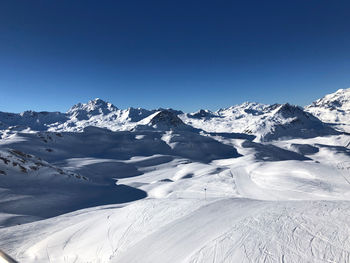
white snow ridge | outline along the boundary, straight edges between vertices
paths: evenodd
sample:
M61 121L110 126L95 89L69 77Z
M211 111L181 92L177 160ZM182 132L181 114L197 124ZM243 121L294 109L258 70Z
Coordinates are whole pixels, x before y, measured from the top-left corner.
M204 109L194 113L185 113L171 109L148 110L140 108L119 109L112 104L99 99L77 104L65 113L28 111L18 114L0 111L0 249L20 262L31 263L62 262L129 262L334 262L350 262L350 119L350 90L340 90L321 99L304 108L288 104L268 105L248 102L213 112Z

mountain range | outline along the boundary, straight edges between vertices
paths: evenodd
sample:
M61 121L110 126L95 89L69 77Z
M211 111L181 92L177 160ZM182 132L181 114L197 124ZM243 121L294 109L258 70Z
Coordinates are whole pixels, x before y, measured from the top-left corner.
M150 110L139 108L120 109L108 102L98 99L76 104L65 113L28 111L21 113L0 112L0 248L20 262L36 263L57 262L109 262L350 262L350 223L349 219L350 203L350 116L350 89L335 92L320 99L305 107L288 104L275 104L269 105L249 102L214 111L204 109L191 113L170 109L158 109Z
M79 103L70 108L66 113L56 112L42 112L26 111L18 114L4 112L0 112L0 132L3 138L18 131L28 132L37 131L66 132L82 132L86 127L91 126L106 128L112 131L130 131L141 126L154 126L158 129L168 130L188 126L208 132L237 133L250 134L256 136L256 141L272 140L289 137L313 137L319 135L324 135L347 131L350 124L350 119L347 115L350 111L350 89L345 90L341 89L318 100L303 108L298 106L288 104L276 104L270 105L255 103L245 103L216 111L202 110L192 113L185 113L181 111L169 109L158 109L150 110L138 108L119 109L112 104L97 98L86 103Z

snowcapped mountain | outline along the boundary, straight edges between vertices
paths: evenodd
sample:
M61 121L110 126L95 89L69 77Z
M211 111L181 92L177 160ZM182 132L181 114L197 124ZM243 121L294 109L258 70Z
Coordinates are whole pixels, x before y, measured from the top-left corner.
M197 128L202 129L208 132L242 133L255 135L257 141L264 141L275 140L283 138L304 138L313 137L321 135L336 134L337 132L323 123L311 114L306 112L300 107L287 104L277 104L269 105L254 103L244 103L225 109L221 109L214 113L206 111L202 111L192 114L188 114L180 115L184 122Z
M340 130L350 131L350 88L348 89L340 89L333 93L327 95L322 98L317 100L311 104L305 107L305 110L311 113L318 118L324 122L329 123L335 124L337 128L342 129Z
M160 111L154 115L150 121L150 124L156 128L164 127L174 127L176 128L185 126L185 125L179 117L174 113L170 111L164 110L162 111Z
M93 117L99 115L108 115L112 113L114 113L119 109L112 104L108 102L106 102L98 98L97 98L93 100L92 100L85 104L79 103L75 105L71 108L68 110L67 115L71 116L71 119L82 120L88 120Z
M255 135L257 141L274 140L286 137L294 137L303 138L335 133L331 128L324 124L301 108L287 104L281 104L268 105L248 102L213 112L205 110L187 114L180 111L170 109L148 110L140 108L119 109L110 103L97 98L86 103L77 103L65 113L53 112L38 112L28 111L20 114L6 113L0 113L0 130L3 138L20 131L25 132L37 131L68 132L81 132L87 127L91 126L108 129L114 131L126 131L152 128L157 130L190 129L200 129L207 132L241 133ZM345 116L346 106L346 95L341 95L342 100L338 99L331 104L340 105L340 100L344 106L342 111L336 110ZM314 105L328 105L328 101L320 102ZM311 106L306 110L311 111Z
M350 199L350 135L336 131L330 126L311 114L311 110L288 104L273 104L245 103L216 111L201 110L192 114L170 109L149 110L138 108L121 109L98 98L88 102L75 105L65 113L35 112L28 111L20 114L0 113L0 128L2 135L0 142L0 247L20 262L36 263L61 262L242 262L348 262L350 257L350 225L349 221ZM312 109L324 109L327 113L346 111L346 94L341 95L337 98L317 102Z
M153 110L152 111L140 108L130 108L122 110L110 103L97 98L86 103L79 103L70 108L66 113L54 112L40 112L28 111L18 114L12 113L0 112L0 128L2 136L5 137L18 131L24 131L28 132L33 131L55 131L60 132L64 131L81 132L85 127L92 126L103 128L107 128L114 131L119 130L130 130L141 120L157 111Z
M310 138L319 136L339 134L337 132L323 123L311 114L306 112L300 107L287 104L280 105L273 105L270 107L271 111L258 121L258 123L251 128L252 134L256 134L259 140L263 141L267 141L285 138Z
M57 125L52 125L49 129L49 131L62 131L81 132L85 127L92 126L103 128L107 128L113 131L122 130L130 130L135 126L137 122L147 117L155 112L140 108L130 108L123 110L117 108L117 107L110 103L97 98L84 104L80 103L77 104L67 111L66 115L68 120Z
M191 113L187 114L188 119L189 118L197 119L208 118L217 117L219 116L214 114L216 113L214 113L209 110L206 110L202 109L194 113Z
M162 109L149 116L138 122L134 129L137 130L150 129L166 131L177 130L194 130L194 128L188 125L187 125L180 119L175 111L167 110Z
M3 130L8 128L13 129L22 130L28 128L39 131L42 130L47 130L50 126L67 121L68 119L67 115L63 113L57 112L42 112L26 111L18 114L14 113L0 112L0 126Z
M208 132L246 133L250 133L249 127L256 123L256 120L261 118L260 116L265 113L269 112L269 105L260 104L256 103L249 103L247 102L242 104L230 107L225 109L221 109L215 112L211 112L207 110L201 110L195 113L189 114L183 114L179 116L185 123L192 126L196 128L202 129Z

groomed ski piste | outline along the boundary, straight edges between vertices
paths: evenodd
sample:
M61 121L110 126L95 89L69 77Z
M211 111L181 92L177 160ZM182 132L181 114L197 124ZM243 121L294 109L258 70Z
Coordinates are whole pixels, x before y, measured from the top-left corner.
M213 112L204 109L192 114L170 109L145 110L140 108L123 110L100 99L73 106L67 113L49 112L0 113L0 248L19 262L31 263L62 262L305 262L350 262L350 136L347 132L350 124L350 90L339 90L304 108L288 104L267 105L256 103L246 103Z

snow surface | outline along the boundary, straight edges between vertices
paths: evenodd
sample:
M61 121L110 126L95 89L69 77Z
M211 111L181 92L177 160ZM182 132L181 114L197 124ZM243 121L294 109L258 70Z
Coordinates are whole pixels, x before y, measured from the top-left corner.
M282 104L266 105L255 103L243 103L243 104L220 110L214 113L206 112L202 111L192 114L183 114L181 117L185 123L194 127L202 129L208 132L231 133L239 133L252 134L256 136L256 141L266 141L296 137L306 138L310 137L314 137L318 135L328 135L338 133L330 127L326 125L314 116L306 112L300 107L287 104Z
M26 112L21 114L1 113L0 168L0 248L20 262L264 262L350 262L350 136L339 128L347 124L346 119L331 119L336 123L331 125L321 121L328 117L321 114L311 115L318 108L323 110L329 102L323 101L304 108L287 104L266 105L255 103L247 103L214 112L203 110L191 114L169 109L148 110L134 109L121 110L110 103L97 99L87 103L74 105L67 113L44 113ZM339 91L325 99L330 100L341 95L343 108L348 104L346 91Z
M335 93L329 94L320 99L317 100L311 104L305 107L305 110L311 113L320 119L324 122L331 123L336 127L341 130L349 132L350 130L350 120L349 116L350 110L350 88L348 89L338 89Z

